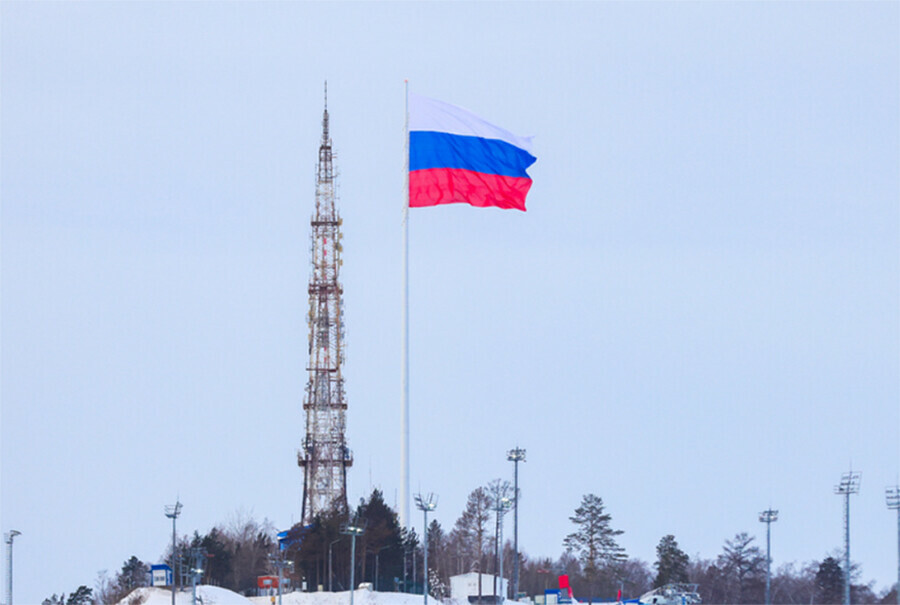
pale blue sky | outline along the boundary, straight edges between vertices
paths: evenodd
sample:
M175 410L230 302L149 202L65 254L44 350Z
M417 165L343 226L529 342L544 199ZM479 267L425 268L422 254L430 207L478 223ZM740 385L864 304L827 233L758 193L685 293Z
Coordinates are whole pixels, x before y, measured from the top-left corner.
M349 441L357 459L349 478L352 502L379 485L392 503L399 489L399 436L403 79L416 92L466 107L514 132L537 137L527 213L457 206L413 210L410 227L412 488L440 495L436 517L449 529L472 488L513 472L504 452L517 444L529 451L521 473L520 545L531 555L557 557L582 493L601 495L630 555L652 561L658 539L671 532L690 556L714 557L737 531L765 535L756 513L770 506L782 510L773 532L774 565L819 559L842 544L841 501L831 490L850 465L863 472L861 493L852 501L853 556L880 590L896 580L896 521L882 493L900 474L900 7L899 3L5 3L0 4L0 199L2 203L2 528L23 531L16 544L16 602L28 604L95 579L99 569L116 569L131 554L155 562L171 538L162 505L183 500L182 531L206 530L243 508L284 528L299 517L302 476L294 458L303 433L309 228L324 82L327 78L344 223Z

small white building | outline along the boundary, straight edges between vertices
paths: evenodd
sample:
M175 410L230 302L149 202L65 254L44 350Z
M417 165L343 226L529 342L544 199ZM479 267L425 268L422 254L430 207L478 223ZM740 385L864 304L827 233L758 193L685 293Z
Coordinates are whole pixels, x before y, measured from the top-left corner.
M450 577L450 584L451 598L461 603L467 603L469 596L477 597L479 593L478 587L479 575L481 578L481 593L484 598L494 594L494 582L495 576L491 574L480 574L476 572L469 573ZM508 587L508 580L504 578L499 578L497 582L497 594L506 596Z
M173 574L170 566L163 564L151 565L150 576L150 582L151 586L157 587L172 586Z

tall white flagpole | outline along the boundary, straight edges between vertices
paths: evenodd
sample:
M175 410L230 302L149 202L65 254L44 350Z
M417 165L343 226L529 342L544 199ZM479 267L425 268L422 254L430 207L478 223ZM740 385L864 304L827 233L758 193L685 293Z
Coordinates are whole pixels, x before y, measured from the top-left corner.
M402 400L401 423L402 438L401 453L401 484L400 521L401 527L410 527L409 500L409 288L408 251L409 185L409 113L408 80L405 80L405 98L404 153L404 175L402 219L403 262L402 260L403 280L402 351Z

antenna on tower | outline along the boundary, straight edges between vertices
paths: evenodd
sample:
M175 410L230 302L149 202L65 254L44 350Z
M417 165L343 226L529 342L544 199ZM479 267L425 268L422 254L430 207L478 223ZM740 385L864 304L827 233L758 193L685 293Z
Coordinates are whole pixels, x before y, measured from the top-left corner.
M329 145L329 116L327 106L327 79L324 84L324 102L323 125L323 145Z

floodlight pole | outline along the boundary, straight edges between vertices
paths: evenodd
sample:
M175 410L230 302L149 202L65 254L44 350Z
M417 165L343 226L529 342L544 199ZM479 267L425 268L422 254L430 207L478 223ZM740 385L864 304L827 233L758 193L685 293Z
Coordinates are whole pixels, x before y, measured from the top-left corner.
M767 537L766 580L765 605L771 605L770 590L770 581L771 577L770 573L771 561L771 532L770 534L771 523L777 521L778 517L778 510L769 509L760 513L759 514L759 521L767 524Z
M519 571L519 558L517 539L517 521L518 499L519 495L518 486L518 462L526 462L526 450L517 447L507 452L507 460L514 462L514 552L515 560L513 572L513 598L518 599Z
M427 518L428 512L436 509L437 504L437 500L433 493L424 498L421 494L416 494L415 499L416 505L419 510L423 511L424 517L423 550L424 559L423 563L424 571L424 580L423 601L424 605L428 605L429 568L428 570L428 525Z
M364 528L360 526L348 525L342 530L342 533L351 536L351 553L350 576L350 605L353 605L354 598L355 570L355 548L356 538L364 532Z
M898 571L897 594L897 600L900 605L900 486L886 487L886 502L889 509L897 511L898 523Z
M7 546L7 559L8 563L7 586L7 605L12 605L13 601L13 542L15 537L22 534L16 530L15 530L11 530L5 534L5 539Z
M850 536L849 521L850 495L858 493L860 484L861 472L856 472L852 471L843 474L841 481L834 489L834 493L840 495L844 496L844 518L845 540L845 558L844 581L844 605L850 605Z
M182 503L176 499L176 505L165 505L165 513L166 517L171 518L173 523L172 538L172 605L175 605L175 598L177 583L176 564L177 566L176 519L180 514L182 507Z

